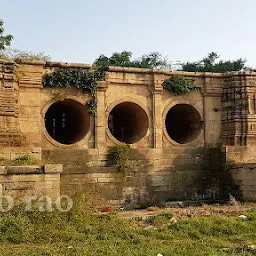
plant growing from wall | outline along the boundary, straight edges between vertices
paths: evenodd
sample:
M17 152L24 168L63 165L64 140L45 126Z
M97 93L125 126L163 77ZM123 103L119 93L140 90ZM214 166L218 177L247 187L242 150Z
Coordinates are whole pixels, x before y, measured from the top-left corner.
M25 155L19 157L15 159L15 164L28 165L34 165L38 163L38 161L34 155L27 155L29 154Z
M68 97L66 95L60 92L55 92L57 93L53 93L52 96L52 100L55 101L62 101L66 99Z
M92 98L86 102L86 105L88 109L88 112L94 116L95 116L97 109L97 101L98 103L96 96L94 95L92 95Z
M118 145L110 147L108 152L109 156L109 159L113 161L113 165L115 169L119 172L123 173L125 175L129 168L131 167L129 162L130 158L131 149L130 145L126 144L120 144L122 145Z
M194 83L195 80L191 78L187 78L182 76L176 75L174 75L167 80L163 82L162 86L167 89L171 91L176 95L179 95L198 90L198 87L195 86Z
M93 115L95 115L97 108L97 99L95 95L97 85L97 81L104 79L104 73L100 71L96 70L92 71L86 71L80 68L72 69L66 69L62 68L54 71L50 73L46 73L43 78L43 87L49 87L47 88L58 87L72 87L84 90L91 93L92 97L86 104L89 112Z
M84 71L86 70L80 68L72 69L67 69L61 68L49 73L46 73L43 78L43 86L46 87L72 87L92 91L90 92L94 92L96 91L97 81L101 80L104 78L104 74L102 72L96 71Z

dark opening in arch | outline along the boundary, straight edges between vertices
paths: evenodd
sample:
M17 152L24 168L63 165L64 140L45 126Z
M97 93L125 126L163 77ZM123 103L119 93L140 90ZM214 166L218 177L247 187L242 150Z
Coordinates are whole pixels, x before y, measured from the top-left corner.
M109 115L108 120L108 126L111 133L116 139L120 141L128 144L132 144L137 142L145 136L149 126L149 123L147 115L145 112L138 104L130 102L123 102L114 107Z
M189 143L190 142L197 138L200 133L202 126L201 119L200 115L196 109L190 105L186 104L177 104L168 111L165 122L167 132L171 139L178 143L183 144Z
M57 101L50 106L45 115L45 126L48 133L53 139L63 144L72 144L77 142L84 138L89 130L90 124L90 116L84 105L76 101L70 99L66 99L62 101Z

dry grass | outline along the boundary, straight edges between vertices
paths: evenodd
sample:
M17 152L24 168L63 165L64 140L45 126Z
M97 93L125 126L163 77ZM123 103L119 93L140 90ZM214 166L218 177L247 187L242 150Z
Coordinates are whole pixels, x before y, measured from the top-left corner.
M198 207L173 208L162 209L155 206L153 211L151 206L149 209L129 211L119 212L118 216L122 218L127 219L145 218L150 216L154 216L165 213L173 213L176 218L180 220L182 219L189 218L203 217L212 216L227 216L227 217L240 215L247 211L251 209L256 209L256 204L250 204L248 203L242 204L237 201L236 205L208 205L206 204L202 206Z

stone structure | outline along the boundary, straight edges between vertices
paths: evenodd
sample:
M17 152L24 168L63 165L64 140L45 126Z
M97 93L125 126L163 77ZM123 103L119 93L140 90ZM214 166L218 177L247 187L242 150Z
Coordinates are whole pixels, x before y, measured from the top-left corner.
M228 192L245 200L256 200L256 181L253 177L255 168L252 163L256 162L256 151L254 151L254 141L256 137L256 73L234 73L230 74L194 73L132 68L110 67L106 73L105 81L98 81L97 94L98 103L96 116L90 115L84 106L89 96L84 94L81 89L69 88L42 88L43 73L60 68L77 68L90 69L90 65L36 61L23 61L19 65L2 61L0 65L0 157L11 160L25 154L33 154L45 163L63 164L63 171L60 177L60 185L56 181L56 186L62 194L71 195L89 188L99 187L109 204L118 205L140 206L150 201L189 200L213 200L226 198ZM109 146L120 144L122 140L128 143L138 151L131 158L133 168L124 176L112 167L107 155ZM162 87L162 83L171 76L178 75L195 78L195 83L201 90L178 96L174 95ZM60 95L66 99L59 100Z

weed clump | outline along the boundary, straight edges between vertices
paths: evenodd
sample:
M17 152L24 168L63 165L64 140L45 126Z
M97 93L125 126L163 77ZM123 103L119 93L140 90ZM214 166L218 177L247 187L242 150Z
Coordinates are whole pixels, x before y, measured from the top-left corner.
M124 174L128 171L131 166L130 163L130 154L132 149L131 149L130 145L126 144L123 144L119 145L113 146L109 148L109 156L111 161L112 159L114 168L119 172L123 173Z
M23 155L23 156L16 158L15 161L16 164L27 165L34 165L38 163L38 161L35 156L31 155Z

